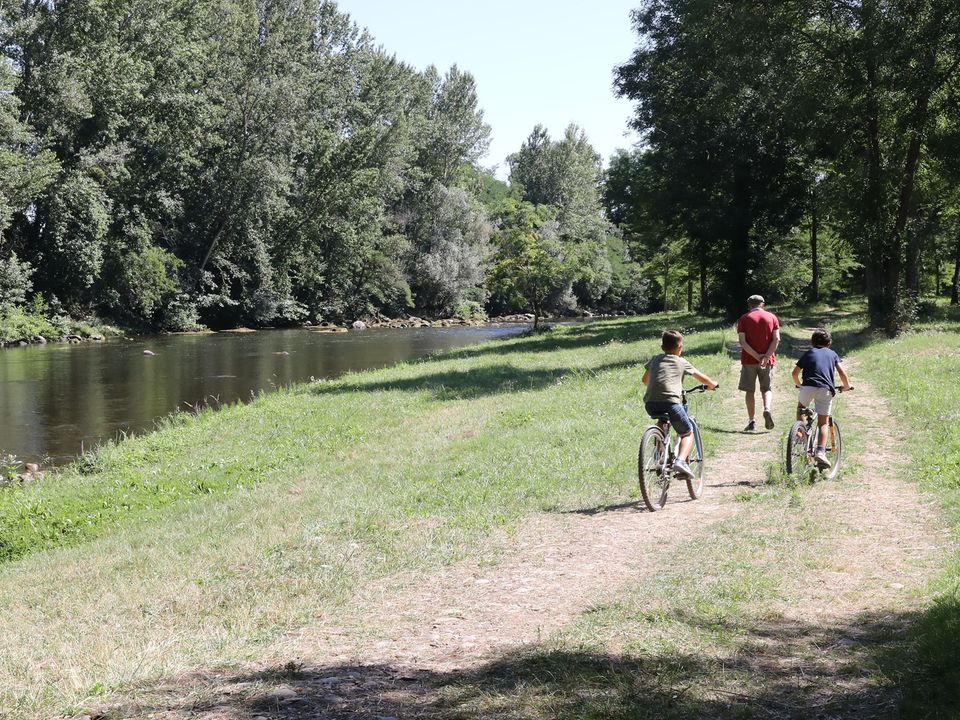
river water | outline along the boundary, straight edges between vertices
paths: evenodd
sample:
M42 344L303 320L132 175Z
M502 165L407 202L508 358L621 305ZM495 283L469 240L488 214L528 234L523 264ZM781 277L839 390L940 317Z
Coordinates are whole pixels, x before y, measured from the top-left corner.
M346 372L381 367L421 357L440 350L460 347L524 331L524 324L469 327L369 330L345 333L323 333L302 329L198 335L174 335L71 345L54 344L0 350L0 453L47 465L61 465L106 440L154 429L157 418L204 402L213 406L250 398L251 394L314 378L334 378Z

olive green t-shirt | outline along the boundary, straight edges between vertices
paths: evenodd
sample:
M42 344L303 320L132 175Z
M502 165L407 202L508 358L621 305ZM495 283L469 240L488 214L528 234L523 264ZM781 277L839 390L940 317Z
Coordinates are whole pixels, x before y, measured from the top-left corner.
M648 382L644 398L644 402L666 402L678 404L682 402L682 381L685 376L693 374L696 370L688 361L677 355L663 353L653 357L644 365L649 372Z

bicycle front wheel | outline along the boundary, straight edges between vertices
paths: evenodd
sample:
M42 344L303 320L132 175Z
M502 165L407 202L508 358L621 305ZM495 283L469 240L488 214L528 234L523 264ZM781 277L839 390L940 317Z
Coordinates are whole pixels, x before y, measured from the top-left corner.
M837 475L840 467L842 455L842 444L841 433L839 424L835 419L831 418L828 430L827 442L825 450L825 454L831 462L831 467L828 472L824 473L824 478L830 480L834 479Z
M643 433L638 454L638 478L642 496L645 504L650 511L654 512L663 508L666 502L669 481L665 469L667 455L665 436L658 427L650 427Z
M807 452L808 438L807 426L803 422L797 421L792 426L787 436L786 451L786 470L788 474L802 474L809 468L809 460Z
M693 473L693 477L686 479L687 488L691 499L697 499L702 495L704 484L704 465L703 448L701 434L698 426L695 421L691 418L693 429L693 445L688 460L688 464Z

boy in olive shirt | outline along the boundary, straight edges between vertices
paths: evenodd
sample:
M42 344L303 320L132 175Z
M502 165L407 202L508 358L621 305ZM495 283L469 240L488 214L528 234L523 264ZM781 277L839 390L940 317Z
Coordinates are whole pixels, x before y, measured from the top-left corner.
M697 370L687 361L680 357L683 349L682 334L678 331L665 331L662 336L662 348L664 352L655 356L645 364L645 370L642 381L647 387L644 397L646 411L653 418L664 415L668 416L672 426L681 439L678 451L678 456L673 465L674 469L687 477L693 477L693 473L687 462L693 443L692 427L685 407L682 402L682 380L686 375L690 375L713 391L719 386L710 378Z

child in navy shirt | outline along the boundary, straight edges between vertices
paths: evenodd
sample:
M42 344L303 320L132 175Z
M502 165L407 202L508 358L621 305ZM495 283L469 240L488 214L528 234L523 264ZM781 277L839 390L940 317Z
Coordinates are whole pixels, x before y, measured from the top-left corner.
M814 458L818 466L823 469L828 469L831 464L825 453L829 419L836 388L834 378L834 369L839 376L845 391L850 389L849 379L839 355L831 349L832 339L828 331L819 328L812 333L811 343L812 347L800 357L793 371L794 384L799 388L798 412L814 403L817 414L818 428L818 439Z

